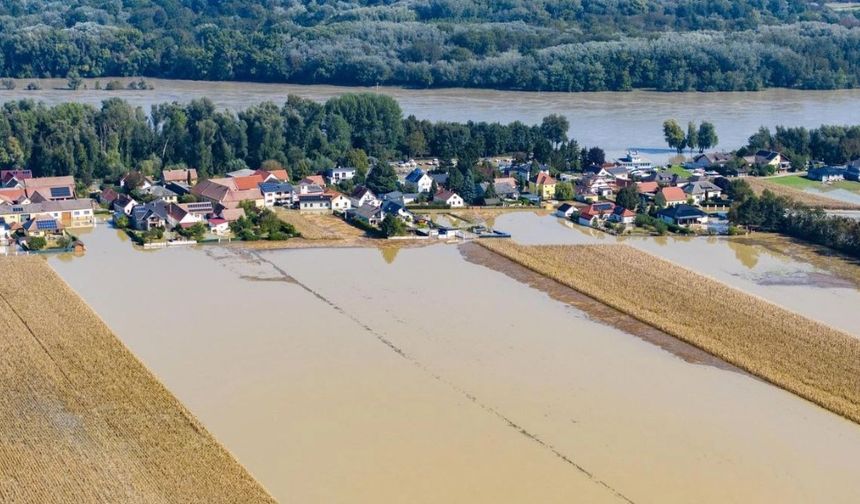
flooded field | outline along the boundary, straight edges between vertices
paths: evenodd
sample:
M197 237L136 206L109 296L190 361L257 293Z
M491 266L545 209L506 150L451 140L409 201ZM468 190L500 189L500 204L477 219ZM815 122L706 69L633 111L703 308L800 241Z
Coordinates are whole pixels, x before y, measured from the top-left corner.
M616 237L551 216L539 216L532 213L518 212L501 216L495 220L495 227L512 234L514 240L524 244L582 244L622 242L651 253L801 314L860 337L860 313L855 307L860 305L860 266L840 259L823 256L788 239L770 235L761 235L754 238L702 237Z
M673 154L666 149L661 126L666 118L676 118L682 123L707 120L715 124L720 140L720 148L733 149L741 146L761 126L782 125L816 127L822 124L847 124L856 122L856 113L860 106L860 90L810 91L774 89L759 92L689 93L628 92L566 93L514 92L470 89L407 89L391 87L361 88L314 85L269 84L183 81L147 79L156 89L147 91L115 91L95 90L95 79L84 79L87 89L68 91L65 79L37 79L43 90L28 92L25 88L30 79L18 80L16 90L0 91L0 101L29 98L52 104L70 101L98 104L110 97L119 97L141 106L148 112L153 104L171 101L187 102L207 95L220 107L238 110L268 100L281 104L289 93L320 101L346 93L367 91L384 93L398 99L405 114L413 114L422 119L453 121L499 121L505 123L517 120L533 125L552 112L566 115L571 123L570 133L581 145L602 147L611 156L621 156L628 147L651 150L648 155L654 162L663 162ZM109 79L100 79L103 87Z
M640 338L587 313L556 291L552 296L537 285L465 260L457 247L444 245L398 250L324 249L254 252L213 247L140 253L119 240L116 231L102 226L86 236L88 253L82 258L54 257L49 262L140 358L274 496L284 502L857 502L856 454L860 452L860 427L800 399L737 371ZM499 217L498 228L513 232L513 222ZM560 233L578 234L549 219ZM524 221L526 230L544 220Z

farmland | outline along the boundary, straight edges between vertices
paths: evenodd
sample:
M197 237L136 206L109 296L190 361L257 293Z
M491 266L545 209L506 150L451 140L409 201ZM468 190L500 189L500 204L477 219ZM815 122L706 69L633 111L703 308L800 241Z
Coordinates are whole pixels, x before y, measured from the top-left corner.
M814 207L819 207L836 210L855 210L860 209L860 205L832 198L825 195L804 191L805 187L814 187L808 184L816 184L816 187L821 188L822 184L811 181L807 183L798 177L776 177L770 178L746 177L745 179L756 193L760 194L766 189L779 196L789 197L802 204ZM852 182L848 184L857 184Z
M0 258L0 375L0 490L0 502L250 502L275 502L249 474L116 338L96 314L59 278L41 258Z
M480 241L481 245L538 273L542 274L702 349L734 365L856 422L860 422L860 340L757 298L633 248L623 245L528 246L502 241Z

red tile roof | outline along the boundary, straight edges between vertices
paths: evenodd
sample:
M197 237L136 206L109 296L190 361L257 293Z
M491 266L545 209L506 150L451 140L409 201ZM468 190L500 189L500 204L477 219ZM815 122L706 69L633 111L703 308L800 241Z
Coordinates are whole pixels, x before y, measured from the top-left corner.
M687 201L687 196L681 188L673 186L669 187L665 187L660 191L663 196L667 202L683 202Z
M323 176L319 175L312 175L304 178L300 183L305 184L307 183L319 185L321 187L325 187L326 185L325 181Z
M258 174L248 176L240 177L234 177L233 179L237 190L243 191L258 188L259 183L263 182L263 177Z
M652 181L650 182L637 182L637 189L639 193L656 193L659 188L657 182Z
M537 175L536 180L536 185L551 185L558 184L556 180L548 174L542 172Z

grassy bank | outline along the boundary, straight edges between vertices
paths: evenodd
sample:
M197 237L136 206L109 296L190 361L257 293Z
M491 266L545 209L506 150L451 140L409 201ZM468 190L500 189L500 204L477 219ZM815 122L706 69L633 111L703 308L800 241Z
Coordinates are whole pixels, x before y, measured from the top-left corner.
M745 179L756 193L761 194L766 188L778 196L785 196L793 199L799 203L813 207L821 207L826 209L841 210L860 210L860 205L832 198L822 194L807 192L802 189L805 187L812 187L790 179L793 177L783 177L789 180L783 184L782 177L765 178L753 177L746 177ZM819 182L818 186L820 189L821 185Z
M274 502L272 498L122 344L90 308L51 269L44 260L34 257L0 258L0 391L0 502L205 502L209 503Z
M734 365L860 424L860 341L848 335L646 253L624 245L522 246L510 241L485 240L481 245L528 268L566 285L721 358Z

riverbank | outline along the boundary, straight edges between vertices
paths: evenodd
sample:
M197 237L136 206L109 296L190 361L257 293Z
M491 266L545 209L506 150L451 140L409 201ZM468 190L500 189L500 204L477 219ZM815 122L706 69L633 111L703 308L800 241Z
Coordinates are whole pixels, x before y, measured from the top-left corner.
M860 341L848 335L651 255L623 245L525 246L510 242L478 242L486 248L700 348L738 367L860 424Z
M104 323L40 257L0 258L0 373L0 475L0 502L275 502L271 497L166 388L133 356Z

